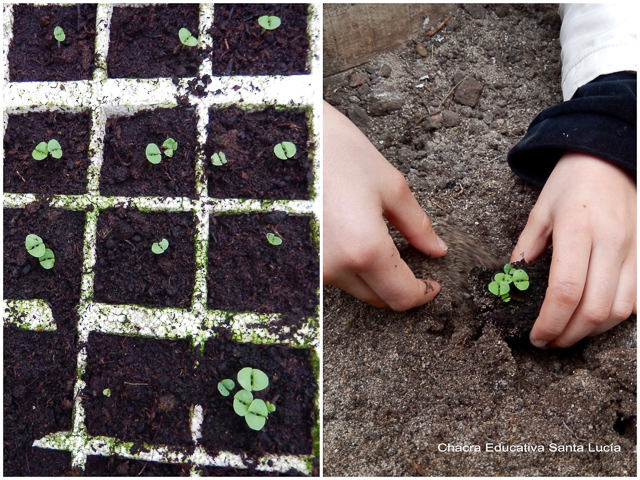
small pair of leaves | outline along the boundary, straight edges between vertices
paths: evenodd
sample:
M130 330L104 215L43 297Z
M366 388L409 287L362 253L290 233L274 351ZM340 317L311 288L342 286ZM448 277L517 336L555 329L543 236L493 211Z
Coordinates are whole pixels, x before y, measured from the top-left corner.
M25 240L25 246L29 254L39 259L39 263L43 268L48 269L53 268L55 261L55 256L52 250L48 249L40 237L34 234L28 234Z
M63 42L66 38L65 34L63 30L60 26L56 26L54 29L53 35L58 42Z
M528 289L529 285L529 279L528 275L525 271L521 269L516 269L518 270L513 271L512 276L513 282L517 289L523 291Z
M274 245L275 246L281 245L283 241L282 238L272 233L268 233L267 232L266 237L270 244Z
M239 371L237 376L238 382L246 391L260 391L268 387L269 383L269 380L266 374L260 370L249 367L245 367Z
M189 30L185 28L181 28L179 31L179 36L180 40L184 45L189 46L196 46L198 43L198 39L192 35L190 31Z
M270 410L266 403L260 399L254 399L252 393L247 390L241 390L234 396L234 410L238 416L244 417L249 427L254 430L261 430L264 426ZM272 407L274 412L275 407L270 404Z
M215 166L221 166L227 163L226 155L222 152L217 152L219 153L214 153L211 158L212 164Z
M273 30L277 28L281 25L281 19L277 16L262 16L258 18L258 22L261 27L267 30Z
M153 253L158 254L160 254L164 253L167 249L169 245L168 239L164 238L159 242L153 243L152 245L152 249Z
M63 152L62 151L61 146L57 140L53 139L48 142L40 142L36 147L32 153L32 157L36 160L42 160L46 158L50 153L52 157L57 159L61 158Z
M275 145L274 150L274 154L280 159L285 160L291 158L296 154L297 150L295 144L289 141L285 141Z
M229 396L231 392L235 387L235 383L233 380L229 379L225 379L218 383L218 389L220 393L224 396Z
M150 162L153 164L159 164L162 159L161 150L155 143L151 143L147 145L145 153L148 160ZM178 146L177 142L173 138L169 138L163 142L162 147L166 156L171 158L174 152Z

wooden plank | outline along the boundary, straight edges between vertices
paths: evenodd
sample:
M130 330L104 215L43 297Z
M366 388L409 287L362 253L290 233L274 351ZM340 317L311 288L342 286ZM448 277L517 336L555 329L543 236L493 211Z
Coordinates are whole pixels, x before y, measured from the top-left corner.
M343 71L366 62L379 55L393 50L406 44L439 24L447 15L455 10L458 4L440 4L422 3L400 4L348 4L328 3L324 5L323 16L323 72L325 76ZM428 23L424 22L428 16Z

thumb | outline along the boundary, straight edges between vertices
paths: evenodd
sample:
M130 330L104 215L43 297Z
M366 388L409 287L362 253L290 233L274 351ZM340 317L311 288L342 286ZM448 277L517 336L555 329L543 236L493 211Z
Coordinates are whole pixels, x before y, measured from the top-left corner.
M393 194L383 198L383 212L388 221L408 240L410 244L423 253L432 257L443 257L447 252L448 248L444 241L437 236L427 215L422 209L408 187L404 177L400 176L401 181L397 184Z

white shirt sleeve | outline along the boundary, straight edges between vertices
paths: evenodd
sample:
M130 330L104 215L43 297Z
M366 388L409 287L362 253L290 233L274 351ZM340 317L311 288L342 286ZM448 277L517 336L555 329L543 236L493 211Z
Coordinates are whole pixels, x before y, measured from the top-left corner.
M565 101L572 98L577 89L601 75L623 71L637 71L637 36L638 18L636 2L627 2L623 4L560 4L562 20L560 39L562 50L562 85L563 97Z

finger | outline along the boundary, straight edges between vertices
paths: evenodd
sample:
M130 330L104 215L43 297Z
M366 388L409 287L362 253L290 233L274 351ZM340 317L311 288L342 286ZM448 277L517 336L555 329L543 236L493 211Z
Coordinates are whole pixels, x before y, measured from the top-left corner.
M533 345L539 348L546 348L548 343L552 341L560 335L569 321L581 300L586 280L591 248L591 238L587 235L576 235L571 222L560 222L553 234L553 244L554 248L550 270L548 286L540 313L530 333L530 340Z
M565 328L559 336L553 340L551 346L561 348L569 347L585 337L609 320L616 294L622 261L620 252L610 248L605 245L596 245L592 250L589 262L587 277L583 294L579 304Z
M539 208L534 207L511 255L510 262L515 262L523 259L528 262L536 259L545 251L549 244L552 230L552 221L550 216Z
M376 294L388 305L396 311L404 311L425 304L434 298L440 290L440 286L437 282L430 280L428 281L417 279L406 263L402 259L391 237L387 235L379 251L381 253L370 264L368 269L360 273L361 277Z
M398 174L396 178L389 182L383 193L382 199L383 213L387 219L399 232L403 234L410 244L425 254L434 257L440 257L445 255L448 249L444 241L437 236L427 215L422 209L413 195L402 175Z
M332 281L331 284L343 290L356 298L379 308L383 308L389 306L357 275L354 274L344 278Z
M618 286L608 320L593 330L588 336L594 336L604 332L612 328L619 323L623 321L636 312L637 285L636 264L635 258L624 262L621 268Z

